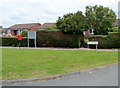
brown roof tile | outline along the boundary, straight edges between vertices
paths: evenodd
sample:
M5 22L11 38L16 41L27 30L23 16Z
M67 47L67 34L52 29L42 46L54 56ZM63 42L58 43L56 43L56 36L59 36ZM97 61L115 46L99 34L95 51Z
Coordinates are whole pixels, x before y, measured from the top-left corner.
M25 28L30 28L40 23L28 23L30 24L15 24L15 25L8 27L11 28L22 28L20 29ZM42 24L40 24L40 25L41 25Z
M45 23L38 28L46 28L51 27L56 23Z

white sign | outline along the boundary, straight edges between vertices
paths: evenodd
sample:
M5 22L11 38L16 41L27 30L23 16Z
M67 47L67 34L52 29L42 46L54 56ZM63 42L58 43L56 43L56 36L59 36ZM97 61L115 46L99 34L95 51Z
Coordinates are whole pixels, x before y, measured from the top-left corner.
M98 44L98 41L90 41L92 42L87 42L87 44Z
M28 39L36 39L36 32L28 32Z
M34 39L35 49L36 47L36 32L28 32L28 48L29 46L29 39Z
M98 45L98 41L89 41L91 42L87 42L88 46L89 49L89 44L95 44L96 46L96 50L98 46L96 45Z

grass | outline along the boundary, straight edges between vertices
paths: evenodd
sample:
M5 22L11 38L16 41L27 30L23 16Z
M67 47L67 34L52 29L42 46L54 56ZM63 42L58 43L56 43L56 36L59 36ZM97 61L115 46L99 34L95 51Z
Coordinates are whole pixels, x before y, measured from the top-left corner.
M54 75L66 73L77 71L90 68L97 67L104 65L110 64L118 62L118 52L97 51L89 51L71 50L46 50L22 49L21 50L15 49L3 49L2 52L3 52L2 61L2 76L3 80L8 80L23 79L32 78L49 76Z

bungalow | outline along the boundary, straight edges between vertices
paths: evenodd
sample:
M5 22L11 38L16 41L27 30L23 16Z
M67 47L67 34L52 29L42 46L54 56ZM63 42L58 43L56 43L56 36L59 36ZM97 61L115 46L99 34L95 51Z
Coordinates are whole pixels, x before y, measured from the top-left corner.
M39 27L38 30L41 30L47 28L52 28L52 25L53 27L55 23L45 23Z
M6 32L6 37L7 35L12 36L16 36L22 32L24 30L31 30L35 31L42 25L38 23L30 23L28 24L16 24L7 28L4 28L4 29Z

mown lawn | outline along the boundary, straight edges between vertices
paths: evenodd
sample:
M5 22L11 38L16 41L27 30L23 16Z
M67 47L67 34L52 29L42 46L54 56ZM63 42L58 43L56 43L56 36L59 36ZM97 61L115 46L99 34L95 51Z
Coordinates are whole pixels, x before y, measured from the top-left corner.
M118 62L118 52L104 51L89 51L71 50L46 50L22 49L21 50L15 49L3 49L2 52L3 52L2 61L2 79L5 80L23 79L32 78L42 77L59 74L72 72L81 70L91 68L100 66L114 63Z

